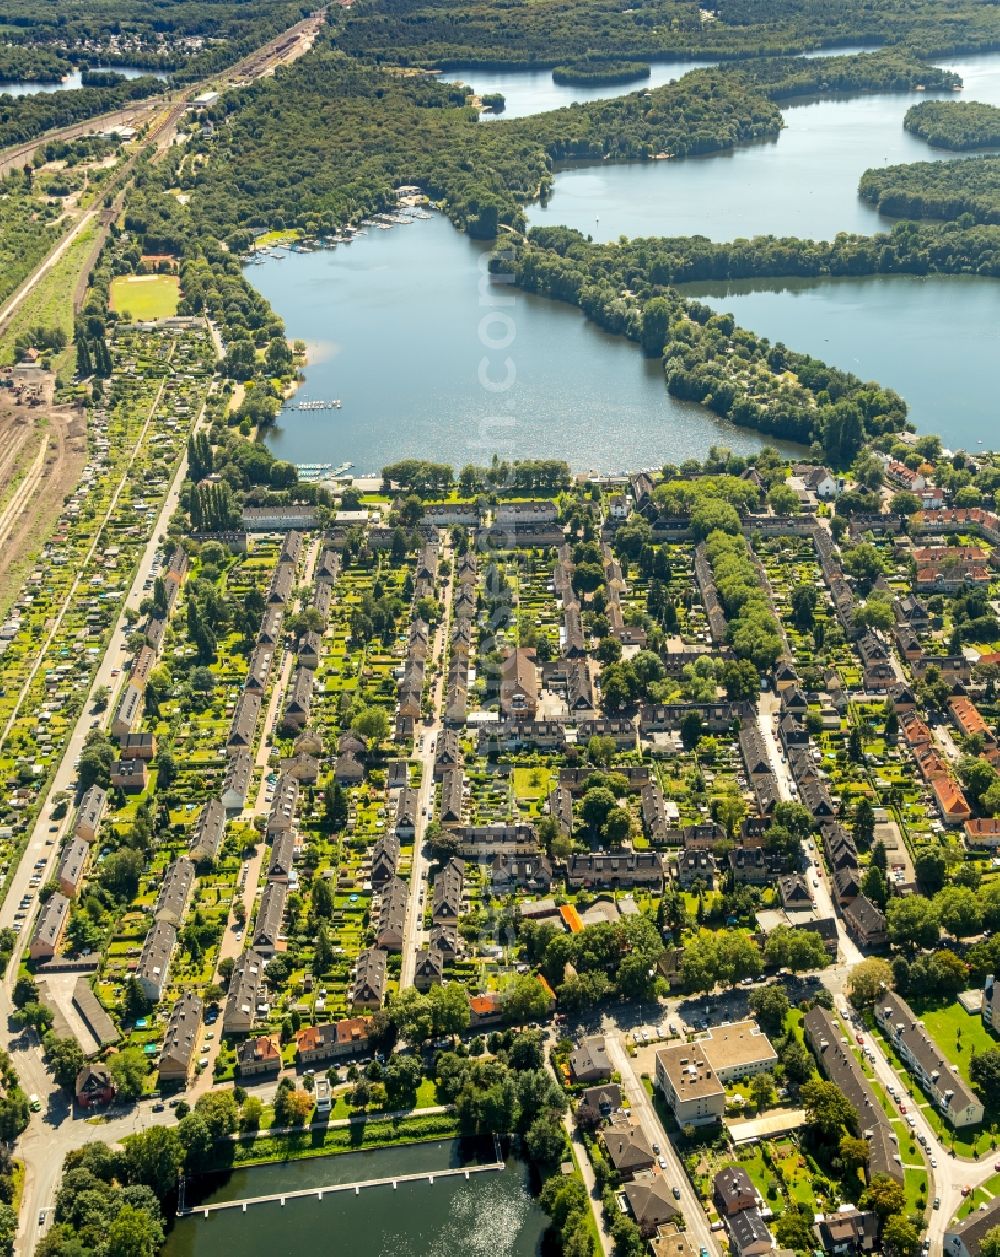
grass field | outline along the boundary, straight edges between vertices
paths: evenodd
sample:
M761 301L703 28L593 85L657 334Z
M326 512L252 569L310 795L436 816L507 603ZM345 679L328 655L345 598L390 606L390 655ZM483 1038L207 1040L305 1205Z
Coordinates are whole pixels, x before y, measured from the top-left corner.
M118 313L125 313L137 320L145 320L165 318L175 315L180 295L179 278L169 275L118 277L112 282L110 296L111 309Z
M998 1045L978 1016L972 1017L959 1004L955 1003L942 1008L922 1007L917 1005L915 1009L932 1037L945 1056L958 1067L962 1077L966 1082L970 1082L969 1065L972 1055L992 1050Z

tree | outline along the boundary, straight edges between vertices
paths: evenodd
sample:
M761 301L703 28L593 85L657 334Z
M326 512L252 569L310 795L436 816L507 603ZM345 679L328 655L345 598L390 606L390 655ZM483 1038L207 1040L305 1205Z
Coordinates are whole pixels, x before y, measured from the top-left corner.
M67 1091L72 1091L77 1077L85 1062L84 1054L76 1039L71 1037L58 1038L49 1033L45 1040L45 1050L56 1082Z
M816 1077L804 1083L800 1089L800 1099L806 1113L807 1124L825 1138L839 1138L846 1132L855 1132L857 1124L857 1116L849 1100L835 1084Z
M600 831L607 820L609 814L616 805L615 795L608 789L604 787L594 787L586 792L581 803L580 810L581 815L587 824L595 833Z
M920 896L914 895L890 900L887 911L888 930L891 941L901 946L930 948L937 943L940 933L940 926L937 912L933 904Z
M124 1204L109 1228L106 1251L109 1257L154 1257L163 1241L163 1230L145 1210Z
M532 1123L525 1136L525 1145L530 1161L541 1166L555 1166L560 1162L565 1152L567 1138L557 1117L547 1114L540 1114Z
M889 507L891 513L897 515L912 516L920 510L920 500L915 494L908 491L899 491L892 496Z
M876 1174L872 1179L862 1198L863 1207L873 1209L881 1218L886 1219L905 1210L906 1199L904 1186L885 1174Z
M873 842L875 822L874 811L871 801L865 796L861 796L855 808L852 831L857 845L863 850L869 848Z
M365 706L352 713L351 731L370 746L375 746L381 743L388 735L390 724L388 714L384 708L375 706Z
M943 928L950 934L958 938L977 933L982 929L982 911L977 894L967 887L954 885L945 887L934 896L933 904Z
M786 1208L774 1223L775 1236L781 1246L801 1253L812 1253L816 1247L816 1242L813 1230L813 1217L807 1206L800 1205Z
M858 964L849 972L847 985L849 997L854 1005L860 1008L871 1007L879 997L883 989L893 989L893 972L891 964L882 958L874 957L865 960Z
M752 1076L750 1083L750 1092L757 1110L765 1109L772 1103L775 1093L774 1077L768 1072L763 1072Z
M989 1229L983 1237L980 1243L980 1257L1000 1257L1000 1226Z
M126 1048L110 1056L108 1060L108 1067L115 1082L118 1095L125 1100L135 1100L142 1094L143 1084L147 1071L147 1061L141 1050L136 1048Z
M818 598L818 590L814 585L798 584L792 587L791 596L791 603L793 620L797 628L803 631L809 631L813 628L815 617L815 609Z
M886 1252L895 1254L899 1257L915 1257L921 1248L920 1236L917 1229L909 1218L897 1212L888 1218L884 1225L882 1235L883 1248Z
M145 1184L161 1199L170 1195L177 1186L177 1175L184 1158L184 1152L176 1128L164 1126L155 1126L124 1140L124 1166L127 1182L137 1184Z
M947 865L943 850L939 845L926 844L917 848L914 857L914 870L919 889L926 895L932 895L944 887Z
M771 932L766 941L764 955L765 965L776 968L786 968L799 972L826 967L829 963L829 956L822 938L817 932L779 925Z
M790 1005L786 992L781 985L770 984L756 989L750 996L749 1005L764 1030L773 1035L782 1030Z
M468 1028L470 1017L468 994L463 986L456 982L448 982L432 988L428 996L431 1010L433 1030L434 1037L460 1034Z
M519 975L501 992L501 1001L505 1017L515 1025L521 1025L540 1020L548 1014L550 1006L550 996L537 977L530 975Z
M971 1057L969 1069L971 1080L984 1097L991 1097L997 1095L1000 1087L1000 1048L992 1048L984 1052L975 1054Z
M869 1164L870 1149L867 1140L846 1133L840 1140L839 1149L839 1157L844 1167L852 1170L863 1169Z

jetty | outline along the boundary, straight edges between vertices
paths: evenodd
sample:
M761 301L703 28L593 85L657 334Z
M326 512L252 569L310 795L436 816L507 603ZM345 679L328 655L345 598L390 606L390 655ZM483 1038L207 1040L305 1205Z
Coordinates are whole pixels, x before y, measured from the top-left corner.
M284 1191L247 1198L194 1206L190 1208L179 1204L176 1217L199 1216L207 1217L212 1213L237 1209L245 1212L248 1206L277 1203L284 1207L286 1202L297 1199L314 1197L321 1201L328 1195L348 1193L360 1194L361 1190L377 1187L391 1187L395 1190L402 1184L425 1182L432 1186L437 1179L463 1177L468 1181L473 1174L498 1172L505 1168L504 1162L499 1159L488 1164L396 1175L353 1182Z
M309 412L336 409L340 409L342 404L340 399L334 399L332 400L314 400L298 402L287 402L284 406L284 410L297 411L305 411Z

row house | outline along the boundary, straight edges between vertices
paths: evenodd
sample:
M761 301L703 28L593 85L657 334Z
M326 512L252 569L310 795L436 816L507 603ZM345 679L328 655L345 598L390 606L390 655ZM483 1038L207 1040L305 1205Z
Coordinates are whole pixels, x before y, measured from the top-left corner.
M278 562L289 562L297 565L301 557L303 546L303 538L302 533L294 529L290 529L284 536Z
M537 835L533 825L526 822L507 823L498 822L489 824L456 826L453 831L458 840L460 854L466 858L477 859L481 857L491 857L497 854L530 854L538 849Z
M89 856L89 844L81 838L71 837L64 848L57 868L55 880L61 893L69 899L74 899L83 883Z
M273 574L268 590L267 601L268 605L285 607L291 598L294 589L296 568L295 563L285 562L279 562Z
M226 745L227 751L252 750L261 708L261 699L259 694L244 689L238 699Z
M223 1034L249 1033L259 1020L267 1016L268 1008L265 975L265 958L250 950L245 950L237 957L230 980L223 1016Z
M776 883L779 876L787 871L788 866L787 859L779 852L769 851L762 842L746 841L730 849L727 856L730 872L735 883L759 886L772 885Z
M637 749L636 726L631 720L622 718L606 718L582 721L577 727L578 743L588 743L591 737L611 738L614 742L617 751L632 751Z
M289 829L277 834L274 839L271 848L267 876L268 882L281 882L288 884L292 882L295 876L294 871L294 864L296 851L296 836L294 831Z
M902 1185L904 1175L896 1134L854 1052L844 1043L845 1035L841 1024L834 1014L817 1004L805 1014L802 1025L806 1042L811 1049L823 1074L848 1100L857 1115L859 1135L868 1143L867 1177L887 1176Z
M239 812L245 807L253 772L253 761L249 751L241 750L229 757L221 791L221 801L226 812Z
M177 931L170 922L157 920L152 926L146 936L135 973L135 979L145 999L154 1005L160 1002L167 984L171 960L177 943Z
M713 889L717 867L715 858L711 851L697 850L682 850L671 857L671 870L679 886L685 889L690 889L699 883L706 889Z
M451 768L444 773L441 784L441 797L440 818L442 823L450 825L460 825L463 819L464 801L464 774L462 768Z
M964 696L956 696L949 700L949 711L953 721L961 734L966 737L980 735L988 740L992 740L992 732L976 706L971 700Z
M256 915L252 943L253 949L262 956L271 956L277 952L282 938L282 927L287 901L288 887L283 881L269 881L265 887Z
M884 948L889 942L886 914L863 893L859 892L852 900L842 907L842 916L847 930L859 947L870 949Z
M497 854L490 865L490 880L493 893L504 894L519 890L545 894L551 889L553 878L552 864L544 855L538 854L523 856L504 854Z
M135 730L142 718L145 708L144 687L130 681L125 684L111 724L111 733L114 738L120 739Z
M446 729L438 737L433 773L435 780L440 781L449 769L464 767L464 755L462 751L458 733L452 729Z
M419 804L416 790L407 785L400 789L396 802L393 829L399 839L413 839L415 836L418 817Z
M435 877L432 893L432 921L436 924L457 924L461 911L464 891L465 873L464 861L452 858Z
M745 704L721 701L712 703L687 703L643 704L640 708L639 726L641 737L656 732L678 732L685 720L693 711L699 715L704 732L712 733L724 733L732 730L734 720L740 720L749 713Z
M574 796L584 793L588 783L593 775L593 767L571 767L561 769L559 775L559 785L570 791ZM629 792L638 793L651 779L649 766L645 765L616 765L611 766L610 771L624 778Z
M316 673L302 664L296 669L289 692L283 716L283 723L287 728L303 729L309 720Z
M478 747L482 754L492 757L511 751L527 748L556 751L564 750L566 743L566 728L560 720L504 721L482 724L478 734Z
M501 715L510 720L534 720L539 698L539 683L534 649L516 648L507 655L501 666L500 701Z
M379 897L376 930L376 946L386 952L395 953L401 952L404 944L408 902L408 884L398 876L394 876L383 888Z
M73 834L91 844L95 839L107 805L107 792L98 785L92 785L84 794L77 812Z
M324 629L328 623L333 601L334 586L332 581L319 580L314 584L311 602L312 609L317 612Z
M177 928L183 920L195 878L195 867L192 861L185 857L179 857L172 862L166 871L157 899L153 915L156 920L166 922Z
M267 606L263 613L257 641L260 646L274 647L280 643L282 633L283 613L281 606Z
M646 887L658 892L663 890L664 868L662 857L656 852L621 851L617 852L606 852L576 853L571 855L567 868L567 886L574 890L582 888L612 890Z
M282 774L277 781L268 817L266 829L267 840L271 843L277 835L289 831L293 827L299 792L298 781L288 774Z
M136 794L141 793L148 787L148 770L146 761L141 759L118 759L111 765L111 786L122 791L127 794Z
M28 948L29 957L33 960L50 960L55 957L61 943L70 916L70 899L58 891L52 894L43 905L36 920Z
M314 672L318 669L322 655L323 647L321 634L313 630L307 630L300 638L297 645L297 658L300 669L304 668Z
M707 553L707 545L700 541L695 548L694 571L713 643L721 644L727 640L728 627L726 617L720 602L711 565Z
M358 957L349 994L349 1002L353 1007L373 1010L381 1007L384 1001L387 975L387 953L379 948L372 948L364 951Z
M586 640L582 625L581 610L578 602L574 598L568 601L564 599L563 606L563 618L564 624L562 648L562 655L569 660L586 656Z
M547 801L547 812L554 819L558 832L564 836L570 836L573 831L574 816L572 794L568 788L559 784L550 788Z
M956 1129L980 1124L984 1116L984 1105L950 1064L906 1002L893 991L887 990L880 995L874 1006L875 1019L900 1057L911 1071L942 1116Z
M924 654L912 664L913 673L918 681L926 681L929 670L935 669L942 679L948 683L967 685L971 679L971 663L963 654L941 656Z
M141 759L148 763L154 759L157 753L157 741L154 733L140 731L122 735L119 739L119 750L121 759Z
M166 1028L157 1066L158 1080L161 1086L178 1084L185 1088L192 1078L197 1057L203 1010L202 1001L194 991L186 990L174 1003Z
M400 852L400 841L397 833L380 834L372 850L370 879L374 890L383 887L396 876L399 864Z
M643 831L648 840L655 845L661 845L668 842L671 826L662 789L659 782L655 779L649 781L641 792L640 801Z

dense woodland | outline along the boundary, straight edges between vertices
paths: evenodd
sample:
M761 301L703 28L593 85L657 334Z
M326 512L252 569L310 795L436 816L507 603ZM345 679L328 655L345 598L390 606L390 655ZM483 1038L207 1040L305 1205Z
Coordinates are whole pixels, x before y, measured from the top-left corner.
M64 57L51 50L42 47L18 45L5 45L0 48L0 84L20 81L52 83L58 82L72 70L71 63Z
M552 68L552 78L556 83L565 85L594 86L626 83L650 78L652 68L646 63L640 61L600 60L589 58L583 58Z
M859 196L891 217L953 220L960 219L967 223L1000 224L1000 157L988 156L949 162L929 162L889 166L866 171L859 184Z
M1000 108L977 101L942 101L928 100L910 108L904 118L904 128L935 147L958 151L1000 147Z
M85 120L163 91L165 86L159 78L145 75L131 80L120 79L114 85L106 87L86 87L16 97L0 93L0 148L26 142L50 130Z
M970 0L894 0L875 6L863 0L844 0L834 5L815 5L796 0L718 0L703 6L693 0L635 0L627 6L611 6L601 0L552 0L544 5L525 0L482 0L458 7L449 0L357 0L348 19L340 46L353 55L406 64L445 66L450 63L550 65L587 55L595 46L607 54L628 59L712 54L721 58L790 54L822 47L857 43L904 44L922 54L996 46L1000 36L1000 12L995 5L979 5ZM702 17L702 8L717 15L715 20Z
M116 0L0 0L0 21L7 41L60 54L81 52L85 55L96 47L105 49L111 36L126 36L129 42L128 63L146 68L176 70L179 78L196 79L239 59L307 14L313 6L282 0L256 0L251 4L230 0L173 0L169 5L152 0L130 0L127 6ZM186 40L204 40L201 48L187 45Z

